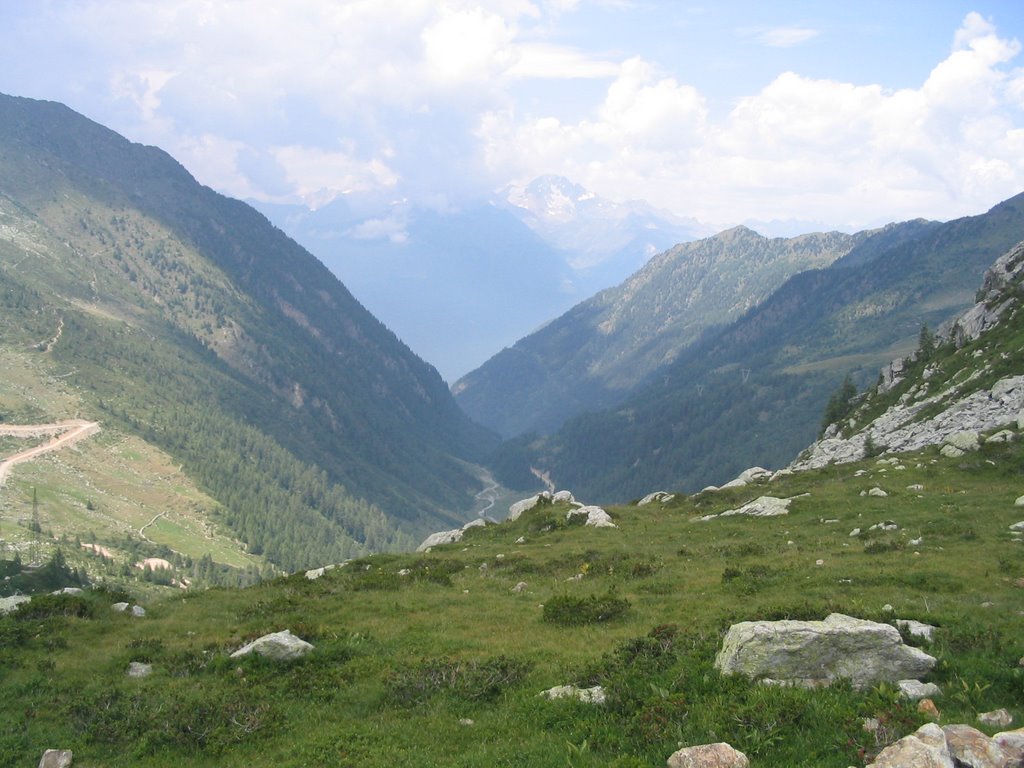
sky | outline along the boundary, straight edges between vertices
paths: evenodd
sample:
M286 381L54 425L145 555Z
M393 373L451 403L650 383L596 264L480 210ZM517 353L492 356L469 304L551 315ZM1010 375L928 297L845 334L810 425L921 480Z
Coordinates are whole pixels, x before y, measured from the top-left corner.
M944 220L983 211L1024 189L1024 4L1018 0L860 0L852 2L585 0L0 0L0 93L59 101L131 139L167 149L201 182L233 197L319 206L340 195L383 203L400 200L447 211L544 174L559 174L611 200L642 199L681 216L716 224L793 219L823 222L848 231L919 216Z

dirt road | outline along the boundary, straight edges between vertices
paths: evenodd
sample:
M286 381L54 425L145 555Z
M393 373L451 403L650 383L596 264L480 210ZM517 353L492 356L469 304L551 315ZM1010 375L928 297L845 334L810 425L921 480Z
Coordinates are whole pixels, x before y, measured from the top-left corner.
M51 434L55 435L54 439L46 443L15 454L0 461L0 488L4 485L14 465L31 460L45 454L71 445L99 431L99 423L77 419L48 424L34 425L12 425L0 424L0 435L10 435L22 437L41 436Z

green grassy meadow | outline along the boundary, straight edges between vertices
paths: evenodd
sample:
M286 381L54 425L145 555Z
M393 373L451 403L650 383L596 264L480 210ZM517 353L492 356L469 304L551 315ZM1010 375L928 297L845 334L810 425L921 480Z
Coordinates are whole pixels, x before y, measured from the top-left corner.
M665 505L609 507L618 529L594 529L565 523L565 506L539 506L512 523L470 530L462 541L424 554L375 555L332 570L313 582L300 573L242 590L215 589L152 601L142 620L109 611L120 595L94 592L0 619L0 764L29 765L49 746L74 749L76 766L254 766L660 766L680 746L725 740L748 754L754 766L858 766L926 720L888 685L860 693L841 683L815 691L767 687L717 674L712 663L724 632L734 621L787 618L821 619L833 610L872 620L917 619L940 627L928 651L940 660L931 678L945 691L936 701L944 722L974 722L976 713L1006 706L1020 723L1024 712L1024 545L1007 527L1024 517L1013 501L1024 492L1024 448L1010 443L953 460L929 450L885 464L873 460L781 478L770 484L679 498ZM317 646L311 655L290 664L228 659L229 653L257 636L286 628ZM700 519L765 494L795 498L786 517ZM602 706L540 698L541 690L567 683L604 686L610 699ZM125 676L129 661L153 663L153 676L139 680ZM900 530L848 535L887 519ZM593 620L594 605L625 608L604 621ZM861 727L865 717L877 717L884 727L878 739ZM874 486L886 490L886 498L859 495Z

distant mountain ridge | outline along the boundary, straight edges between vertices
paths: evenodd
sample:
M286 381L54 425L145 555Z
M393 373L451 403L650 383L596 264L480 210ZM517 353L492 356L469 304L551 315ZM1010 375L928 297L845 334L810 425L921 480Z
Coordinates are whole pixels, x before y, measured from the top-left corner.
M0 200L7 237L0 275L5 322L2 343L20 344L60 323L64 332L50 354L71 371L66 382L83 391L99 420L144 437L177 458L224 507L224 519L253 550L290 569L375 549L400 547L441 523L457 522L479 488L478 471L466 463L480 457L495 439L462 415L437 372L403 345L319 262L250 207L200 186L178 163L158 149L136 145L58 104L4 96L0 98Z
M506 188L490 198L453 205L422 206L409 201L365 200L356 195L339 197L319 209L256 202L252 204L322 260L372 312L421 355L435 364L449 382L455 379L600 289L616 284L639 268L652 254L693 237L700 227L640 203L618 204L607 201L560 177L543 177L524 188Z
M880 365L915 348L922 324L935 328L972 304L984 270L1024 236L1024 194L995 205L988 213L939 224L915 221L883 228L829 268L798 273L733 324L706 335L651 381L612 409L576 417L548 438L524 437L505 443L495 460L499 477L525 487L536 471L588 498L609 501L637 498L656 489L693 490L730 479L749 466L782 467L814 439L826 401L848 373L862 386L875 378Z
M741 225L703 240L680 244L655 256L641 269L617 287L606 289L502 352L452 386L458 402L474 419L508 437L532 431L550 432L575 415L612 406L626 398L634 388L668 364L711 327L728 323L765 299L789 277L804 270L828 266L868 239L871 233L851 235L836 232L808 234L793 238L766 238Z

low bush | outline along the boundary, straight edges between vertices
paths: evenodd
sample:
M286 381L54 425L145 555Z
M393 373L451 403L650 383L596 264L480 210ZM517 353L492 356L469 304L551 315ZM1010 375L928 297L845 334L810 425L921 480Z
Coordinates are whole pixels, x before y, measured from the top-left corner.
M564 595L551 597L543 607L543 620L548 623L564 626L576 626L611 621L624 615L630 607L629 601L624 598L620 598L609 592L602 596L577 597Z
M387 698L390 703L402 706L410 706L422 703L438 694L447 694L463 700L474 701L492 699L522 680L532 667L528 662L502 655L491 659L465 661L446 658L424 660L417 664L397 669L390 674L386 681Z

